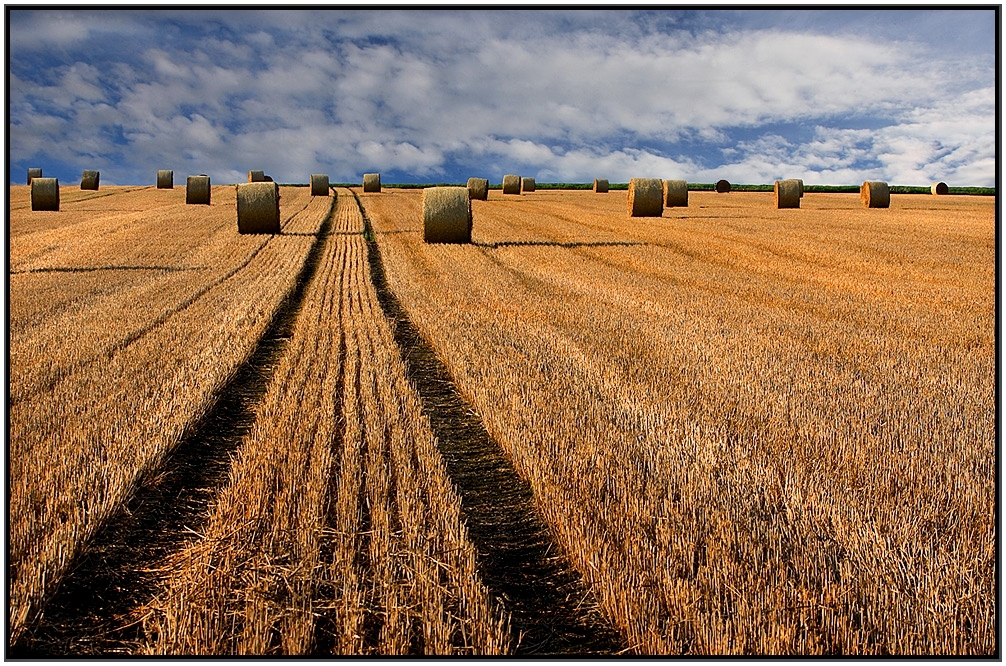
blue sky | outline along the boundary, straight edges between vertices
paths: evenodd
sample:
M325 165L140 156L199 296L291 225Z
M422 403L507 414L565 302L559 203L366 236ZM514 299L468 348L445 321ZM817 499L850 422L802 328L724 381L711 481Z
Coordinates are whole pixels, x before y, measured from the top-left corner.
M914 8L858 10L667 9L558 11L257 9L177 10L25 10L9 7L9 182L22 185L29 166L72 185L85 169L100 169L102 184L154 184L157 169L174 169L176 185L189 174L208 173L215 183L243 182L249 169L262 169L279 182L307 182L311 173L327 173L333 182L359 182L365 172L381 172L383 182L463 182L473 175L498 183L506 172L535 177L540 182L588 182L598 177L622 183L633 177L681 178L693 182L770 183L779 178L803 178L807 184L858 184L867 179L922 186L939 179L953 186L995 185L995 11Z

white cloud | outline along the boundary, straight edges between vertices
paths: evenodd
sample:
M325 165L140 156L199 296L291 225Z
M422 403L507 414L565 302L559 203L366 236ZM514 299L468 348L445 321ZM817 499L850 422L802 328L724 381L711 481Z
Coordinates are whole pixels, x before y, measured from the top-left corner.
M698 180L716 175L740 182L767 182L799 171L807 182L858 182L867 177L907 183L968 178L968 184L991 185L994 178L994 100L988 64L973 53L939 60L920 43L778 28L660 33L620 12L546 13L515 17L487 12L204 12L198 22L183 12L124 12L107 25L87 13L29 14L12 30L11 155L13 163L45 155L73 164L75 155L124 155L129 162L107 164L120 180L178 159L217 179L256 163L283 182L302 181L312 172L329 172L334 179L354 180L363 170L397 171L430 178L441 176L451 164L506 170L511 163L543 180L589 180L605 169L614 182L642 174ZM56 78L22 74L48 43L84 49L51 68ZM99 49L101 65L81 53L118 29L124 38L143 37L138 59L131 50ZM816 128L811 139L801 143L773 128L785 123ZM846 120L869 116L877 130L858 130ZM729 144L739 127L761 137ZM157 40L158 29L169 19L173 40ZM129 142L128 151L110 141L117 132Z
M60 49L81 44L99 33L109 33L121 35L131 35L143 32L143 28L128 18L116 12L104 12L96 21L94 15L59 10L45 11L26 11L11 6L11 21L16 23L16 27L8 31L10 49L14 52Z

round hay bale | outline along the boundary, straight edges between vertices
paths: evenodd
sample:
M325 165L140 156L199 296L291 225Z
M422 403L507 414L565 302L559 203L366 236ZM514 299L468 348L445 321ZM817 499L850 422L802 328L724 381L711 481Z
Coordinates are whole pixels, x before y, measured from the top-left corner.
M98 190L99 188L100 173L98 171L90 170L84 170L82 176L80 188L82 190Z
M866 181L862 184L860 194L863 205L868 208L888 208L890 205L890 190L887 182L877 181Z
M729 193L731 189L731 184L726 180L718 180L715 185L715 189L717 193Z
M236 184L238 232L242 234L278 234L280 229L279 188L275 183L263 182Z
M38 178L42 177L42 168L27 168L27 185L31 185L33 178Z
M173 189L173 170L158 170L157 172L156 189Z
M502 194L520 194L521 179L518 175L508 174L503 176L502 187Z
M531 177L522 177L521 180L521 192L535 192L535 179Z
M58 179L56 178L33 177L31 181L31 211L59 211L60 197Z
M593 191L596 193L607 193L609 190L609 181L606 179L595 179L593 182Z
M372 173L368 174L364 174L363 181L363 192L381 192L381 181L379 173Z
M799 181L795 179L788 179L786 180L776 180L774 186L774 191L777 207L778 209L789 208L800 208L800 188Z
M665 180L663 183L663 188L664 206L669 207L681 206L688 207L688 189L686 180Z
M210 204L211 183L208 175L202 174L200 175L187 177L186 186L186 204Z
M947 195L949 190L947 184L944 182L934 182L931 186L931 193L934 195Z
M798 184L799 192L799 196L801 199L804 195L804 181L801 179L795 179Z
M487 200L488 196L489 183L488 179L478 178L468 178L467 184L467 188L469 192L470 199L475 200Z
M329 179L327 174L313 174L310 176L311 196L330 196Z
M423 189L423 208L424 242L429 243L469 243L471 239L472 220L471 199L467 187L433 187Z
M248 182L266 182L266 178L265 174L263 170L250 170L248 173Z
M629 216L634 217L661 217L663 210L663 184L660 178L634 178L629 181L627 200Z

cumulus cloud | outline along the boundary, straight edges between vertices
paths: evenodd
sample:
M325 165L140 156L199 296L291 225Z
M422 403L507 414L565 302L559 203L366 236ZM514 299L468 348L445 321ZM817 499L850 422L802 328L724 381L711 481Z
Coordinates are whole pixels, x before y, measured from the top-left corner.
M495 180L515 168L543 180L587 181L601 176L618 183L636 175L758 182L799 175L807 182L855 183L869 177L910 184L941 180L988 186L994 182L993 49L944 57L927 41L891 40L853 30L829 30L806 19L798 28L767 25L761 13L755 28L746 27L745 12L531 12L512 21L493 11L448 12L216 11L193 16L178 11L86 12L15 12L11 13L11 163L20 166L51 160L76 170L85 158L111 182L148 182L157 167L208 173L220 182L260 167L282 182L304 182L311 172L329 173L334 181L355 181L365 171L381 170L405 180L462 181L475 172Z

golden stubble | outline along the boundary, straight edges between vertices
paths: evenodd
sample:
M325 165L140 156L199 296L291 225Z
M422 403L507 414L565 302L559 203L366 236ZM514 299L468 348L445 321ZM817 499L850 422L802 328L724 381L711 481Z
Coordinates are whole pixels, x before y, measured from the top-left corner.
M475 552L460 518L460 503L443 468L438 451L371 282L360 210L349 191L339 190L334 222L287 348L231 470L229 482L214 503L204 534L165 566L171 573L147 620L152 654L500 654L510 649L500 616L475 569Z
M856 195L806 194L799 209L778 210L771 193L690 193L689 207L666 209L660 219L627 218L624 193L546 192L473 202L473 246L451 247L422 244L418 194L392 191L363 200L385 260L389 283L485 423L533 486L541 511L598 596L605 612L640 653L771 654L985 654L995 651L994 394L994 201L990 198L893 195L890 209L864 210Z
M251 353L295 279L311 246L312 237L295 235L253 239L240 238L233 229L233 202L217 195L213 206L184 206L184 191L149 188L106 188L88 197L68 197L57 224L35 226L36 216L12 199L9 478L10 642L14 643L93 531L131 494L140 476L153 469L216 399L216 392ZM284 212L287 223L319 226L328 213L294 191Z

